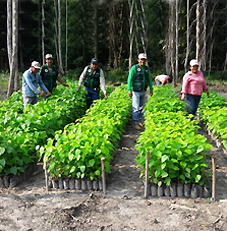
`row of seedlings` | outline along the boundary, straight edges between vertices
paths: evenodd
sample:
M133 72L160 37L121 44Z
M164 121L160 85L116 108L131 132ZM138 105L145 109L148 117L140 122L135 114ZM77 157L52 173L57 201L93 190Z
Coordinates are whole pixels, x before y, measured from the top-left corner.
M110 162L112 158L111 154L117 145L126 123L128 119L128 116L131 111L131 100L127 94L127 85L121 85L115 89L107 99L100 101L96 101L84 117L65 127L63 131L58 131L53 139L48 139L47 144L40 149L40 153L44 155L43 159L47 166L48 178L48 186L50 187L63 189L90 190L103 190L101 158L105 158L104 168L106 173L110 173Z
M148 176L150 184L149 185L147 194L152 196L183 197L190 197L194 198L198 197L208 197L210 193L206 185L209 174L208 170L210 167L206 161L205 151L209 150L212 146L207 143L207 139L198 133L199 126L196 125L196 121L191 121L186 115L184 102L180 101L177 95L169 85L155 88L153 97L150 97L145 107L145 130L137 140L136 149L140 152L136 159L137 165L142 167L141 177L145 176L146 156L148 153Z
M200 117L201 121L205 124L209 134L216 143L219 148L220 146L227 155L227 102L225 98L221 96L216 92L214 91L210 91L210 94L208 98L206 94L203 95L203 96L200 103L198 112Z
M15 186L27 178L34 170L38 157L36 151L37 148L45 143L48 137L53 137L56 130L63 128L64 126L85 114L86 110L85 91L83 90L79 92L77 90L77 83L70 83L70 87L66 88L59 86L57 90L54 91L52 96L45 100L41 100L36 105L32 105L24 109L21 91L15 93L7 100L0 103L0 115L1 113L0 122L0 187L13 187Z

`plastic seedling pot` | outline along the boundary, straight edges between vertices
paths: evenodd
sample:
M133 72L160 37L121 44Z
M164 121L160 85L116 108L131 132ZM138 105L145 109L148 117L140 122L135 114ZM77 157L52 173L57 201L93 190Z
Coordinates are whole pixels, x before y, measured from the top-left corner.
M87 188L87 183L85 179L82 179L81 182L81 188L82 190L86 190Z
M164 190L164 194L166 197L170 197L170 186L165 186Z
M70 179L69 180L69 189L71 190L75 189L75 180L76 179L72 178Z
M177 190L176 183L172 183L170 186L170 196L174 198L175 197L177 196Z
M177 196L179 197L183 197L184 195L184 188L183 184L179 183L177 185Z
M98 182L100 192L101 190L102 192L103 188L102 179L99 179Z
M157 185L153 183L151 185L151 196L155 197L156 195L157 197Z
M157 189L157 193L158 197L162 197L164 194L164 188L163 187L165 186L162 185L160 186L158 186Z
M205 198L209 198L210 195L209 190L207 186L204 186L203 191L203 197Z
M98 191L98 187L99 189L98 185L98 181L93 181L93 190Z
M64 188L63 183L63 179L62 178L58 178L59 189L63 189Z
M191 185L189 182L188 184L184 184L184 195L187 199L188 198L191 196Z
M9 187L9 178L10 180L9 176L4 176L4 179L3 177L5 187Z
M202 185L199 185L197 186L198 190L198 196L201 198L203 198L203 190L204 190Z
M10 187L11 188L15 187L18 183L18 177L16 176L14 176L10 178L9 188Z
M69 189L69 179L64 179L63 182L64 189Z
M88 190L92 190L93 188L93 182L92 181L88 179L87 182L87 188Z
M59 188L58 179L54 179L53 181L52 179L52 184L54 189L58 189Z
M75 179L75 188L76 190L80 190L81 188L81 180L79 179Z
M191 198L195 199L196 198L198 197L198 189L196 185L193 185L191 188Z

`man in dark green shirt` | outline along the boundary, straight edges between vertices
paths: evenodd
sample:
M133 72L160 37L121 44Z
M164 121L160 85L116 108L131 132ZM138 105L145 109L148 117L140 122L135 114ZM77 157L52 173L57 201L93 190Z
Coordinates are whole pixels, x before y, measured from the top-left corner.
M56 88L57 84L56 81L57 81L64 86L69 87L69 85L63 82L58 75L58 72L55 66L54 64L53 66L53 58L52 54L48 54L45 56L46 60L46 64L43 65L40 70L40 75L42 79L43 82L48 90L52 93L52 91Z
M143 113L142 111L146 102L146 92L148 85L150 89L150 94L152 97L153 93L153 88L151 76L149 67L146 65L147 59L147 58L146 54L142 53L138 55L138 64L134 65L131 69L128 78L128 93L131 98L132 96L132 105L133 109L132 116L134 123L136 129L140 129L143 125L142 121L141 121L143 117Z

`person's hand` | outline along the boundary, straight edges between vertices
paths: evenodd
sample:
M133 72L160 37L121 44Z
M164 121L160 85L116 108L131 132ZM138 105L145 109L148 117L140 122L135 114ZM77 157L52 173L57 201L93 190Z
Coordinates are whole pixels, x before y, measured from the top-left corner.
M150 91L150 96L153 96L153 91Z
M129 97L132 97L133 93L132 92L128 92Z
M69 85L65 83L61 84L66 87L69 87Z
M78 91L82 90L81 89L81 86L78 86Z
M186 100L185 99L185 95L186 94L182 93L181 98L182 101Z
M41 97L44 97L46 94L43 90L39 93L40 98Z
M51 95L51 92L48 91L46 94L49 95Z
M108 98L108 96L106 92L104 94L105 98Z

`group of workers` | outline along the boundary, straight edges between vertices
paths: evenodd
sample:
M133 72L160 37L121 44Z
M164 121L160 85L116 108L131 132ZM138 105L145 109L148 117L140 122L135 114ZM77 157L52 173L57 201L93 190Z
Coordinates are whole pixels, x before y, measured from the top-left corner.
M56 80L65 87L69 87L69 85L63 82L59 76L56 68L53 64L53 57L50 53L45 56L47 62L42 67L38 61L33 61L30 68L23 73L22 88L24 107L26 108L28 104L37 104L37 95L43 98L49 97L57 85ZM131 68L128 77L128 94L132 99L132 116L134 125L136 129L140 129L144 126L143 121L143 109L146 102L146 96L147 88L149 87L151 97L153 94L153 87L150 69L147 64L147 56L144 52L138 55L138 63ZM209 97L208 85L207 87L203 74L199 69L199 65L198 60L194 59L190 61L190 70L184 75L181 96L181 100L186 101L188 112L191 114L195 115L197 110L202 93L206 91ZM107 99L107 95L104 75L103 71L99 66L99 62L97 58L92 58L89 66L86 66L80 76L78 86L78 91L80 91L83 83L87 92L86 96L87 108L89 108L93 102L95 100L99 99L100 87ZM162 74L155 77L155 82L157 86L173 82L170 76ZM40 85L41 91L37 90Z

